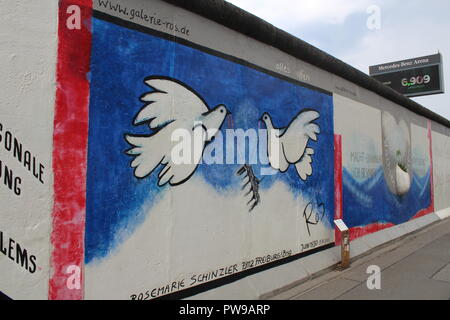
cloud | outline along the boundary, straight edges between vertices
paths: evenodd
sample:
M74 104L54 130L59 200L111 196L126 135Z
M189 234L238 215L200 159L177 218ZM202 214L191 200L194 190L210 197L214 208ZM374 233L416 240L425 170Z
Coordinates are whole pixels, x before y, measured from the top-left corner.
M434 14L428 14L428 12L421 10L416 6L411 6L401 13L385 12L385 17L380 30L372 31L368 30L350 49L341 49L339 58L363 72L368 73L369 66L394 61L435 54L439 51L443 55L444 61L444 83L450 83L450 69L445 62L445 58L450 56L450 42L444 40L443 35L450 33L450 22L446 19L441 19ZM449 119L450 119L449 95L447 94L422 97L412 99L433 111ZM435 7L437 11L442 10L441 6Z
M348 1L350 0L303 0L299 1L285 0L280 0L276 1L270 0L229 0L227 1L266 20L270 21L276 25L289 23L298 25L313 24L342 24L351 15L356 12L365 12L372 2L368 0Z
M439 50L443 54L445 83L450 83L450 64L446 63L446 57L450 57L450 41L446 40L450 32L450 20L447 15L450 10L450 1L429 1L425 3L420 0L410 0L406 2L379 0L362 0L358 1L338 0L277 0L230 0L230 2L258 16L279 28L284 30L310 43L331 54L362 71L368 73L369 66L387 62L434 54ZM449 94L413 98L419 103L450 120L450 103ZM381 9L381 30L369 30L366 23L370 15L366 10L374 4Z

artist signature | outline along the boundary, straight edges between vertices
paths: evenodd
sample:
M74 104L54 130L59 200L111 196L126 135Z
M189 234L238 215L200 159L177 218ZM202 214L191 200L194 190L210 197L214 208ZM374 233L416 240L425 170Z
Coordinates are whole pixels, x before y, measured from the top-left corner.
M322 202L318 204L316 209L314 208L314 204L310 201L305 208L303 214L307 228L307 229L309 236L311 236L310 227L312 225L318 225L320 221L322 221L325 215L325 206Z

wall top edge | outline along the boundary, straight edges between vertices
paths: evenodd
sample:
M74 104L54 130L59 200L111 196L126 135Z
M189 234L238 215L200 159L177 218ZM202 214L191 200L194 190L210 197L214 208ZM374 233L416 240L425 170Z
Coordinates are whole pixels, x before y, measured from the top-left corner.
M444 126L450 128L450 120L432 111L418 103L406 97L359 70L317 48L306 42L274 26L260 18L223 0L163 0L163 1L192 12L263 43L276 48L294 57L347 80L361 87L371 91L419 115L423 116Z

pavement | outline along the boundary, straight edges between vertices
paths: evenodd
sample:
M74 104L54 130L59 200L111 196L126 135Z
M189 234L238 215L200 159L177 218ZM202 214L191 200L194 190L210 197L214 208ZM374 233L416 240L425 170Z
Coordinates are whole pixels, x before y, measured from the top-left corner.
M431 225L417 232L380 247L366 255L351 262L350 268L343 271L334 270L315 278L274 296L269 300L450 300L450 218ZM369 289L368 284L377 284L374 278L374 273L368 273L368 266L378 266L380 271L379 288Z

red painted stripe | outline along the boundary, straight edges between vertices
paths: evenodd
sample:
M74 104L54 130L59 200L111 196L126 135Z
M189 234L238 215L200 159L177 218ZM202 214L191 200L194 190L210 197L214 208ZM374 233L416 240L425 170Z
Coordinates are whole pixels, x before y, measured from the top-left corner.
M339 219L343 219L343 192L342 179L343 175L342 162L342 135L335 135L334 138L334 181L335 191L334 195L335 215L335 220ZM335 241L336 245L340 245L341 241L340 233L335 226Z
M434 212L434 208L433 210L432 205L429 206L431 207L422 210L417 213L411 220L412 220L422 217L431 213Z
M353 240L368 235L372 233L378 232L395 226L395 225L390 223L382 224L376 223L374 224L368 225L363 227L359 227L351 228L350 231L350 239ZM427 208L420 211L412 218L410 219L413 220L422 217L435 211L431 208Z
M390 228L396 225L388 223L386 224L375 223L373 224L367 225L363 227L355 227L350 229L350 240L352 241L361 237Z
M87 77L90 67L92 0L60 0L59 5L57 84L54 124L53 152L54 193L53 222L51 240L53 247L51 259L52 272L49 284L49 299L71 299L75 300L83 299L83 274L86 195L87 143L88 135L88 117L89 83ZM77 5L81 10L81 30L70 30L67 26L67 20L71 15L66 11L70 5ZM70 275L66 274L68 266L75 266L81 269L81 289L69 289L67 282Z
M428 131L429 148L430 168L430 191L431 203L429 207L429 208L419 211L413 219L416 219L422 217L435 211L434 202L434 184L433 167L433 163L432 142L432 134L431 121L427 119Z

